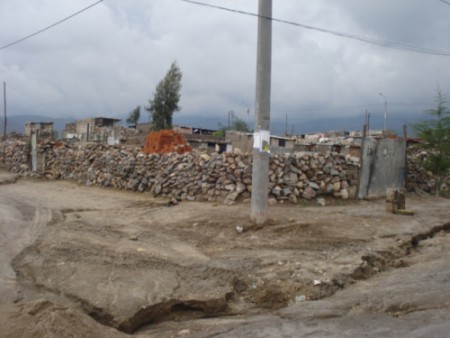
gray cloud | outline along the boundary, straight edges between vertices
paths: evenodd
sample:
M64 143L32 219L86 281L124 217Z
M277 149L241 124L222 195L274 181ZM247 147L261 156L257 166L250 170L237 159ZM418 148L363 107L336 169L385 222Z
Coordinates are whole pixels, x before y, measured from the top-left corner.
M253 108L256 64L256 18L193 5L177 0L139 0L131 1L105 0L100 4L62 24L22 43L0 51L0 79L8 83L9 114L36 114L60 117L83 117L96 115L122 117L138 105L146 105L158 82L175 59L184 73L180 114L214 116L224 116L229 109L244 113L248 105ZM450 58L399 51L275 22L273 29L272 117L278 118L288 114L293 119L359 114L367 108L374 113L382 113L384 103L378 92L383 92L388 100L390 110L405 113L422 110L433 104L437 83L450 98L450 79L446 73ZM284 0L274 2L274 17L337 31L440 50L450 51L450 7L439 1L423 0L372 1L364 0ZM44 0L37 2L22 0L3 0L0 4L0 45L5 44L29 34L63 18L94 2L86 0ZM209 3L257 13L257 0L204 0Z

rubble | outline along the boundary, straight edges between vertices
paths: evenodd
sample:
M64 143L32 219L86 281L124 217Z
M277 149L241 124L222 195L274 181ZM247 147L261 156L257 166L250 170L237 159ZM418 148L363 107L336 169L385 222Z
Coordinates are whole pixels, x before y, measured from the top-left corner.
M0 164L10 171L14 173L23 174L29 173L30 169L31 156L30 155L31 150L31 146L29 142L18 140L6 140L1 143L0 148Z
M158 153L170 153L174 152L180 154L188 152L192 150L192 148L181 134L173 130L161 130L154 132L150 133L147 137L144 144L143 152L147 154Z
M428 193L435 191L437 182L436 177L429 171L424 168L422 164L427 157L428 156L427 152L413 147L409 147L407 153L407 169L406 188L408 192L415 191L424 191ZM441 190L447 190L450 180L450 170L442 183Z
M197 151L180 154L174 152L161 154L146 154L139 148L130 148L93 143L67 143L48 140L39 144L37 150L44 168L39 174L48 179L64 179L76 181L83 184L145 192L158 196L181 200L218 201L232 204L238 201L248 199L251 195L252 171L252 156L247 154L219 153L207 154ZM302 198L310 199L326 195L342 198L355 197L358 180L359 164L353 159L337 153L324 154L314 153L296 153L292 154L275 154L270 157L269 183L271 203L288 201L295 204ZM0 152L0 160L7 169L15 173L30 173L30 146L24 142L12 142L2 145Z

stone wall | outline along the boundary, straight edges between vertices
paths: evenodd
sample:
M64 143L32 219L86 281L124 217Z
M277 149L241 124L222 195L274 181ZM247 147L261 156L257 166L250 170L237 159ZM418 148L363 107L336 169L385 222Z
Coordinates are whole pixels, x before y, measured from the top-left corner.
M407 176L406 187L407 191L412 191L421 190L429 193L435 191L437 182L436 178L431 172L427 170L423 167L422 162L426 159L428 155L426 151L418 149L419 148L413 146L408 148L407 155ZM443 180L441 187L441 191L448 191L450 188L450 170L447 175Z
M22 174L27 174L30 172L31 164L31 143L19 140L7 140L0 143L0 166L12 172Z
M252 156L239 153L208 154L196 151L183 154L143 154L140 148L129 148L99 144L75 144L52 141L46 141L38 145L38 155L44 159L44 170L38 174L48 179L64 179L71 180L84 184L145 192L149 192L155 196L174 197L181 200L196 200L223 201L227 203L251 197ZM297 202L300 198L311 199L317 196L328 195L346 199L355 195L358 179L359 168L356 160L336 153L326 155L318 154L297 153L291 154L272 155L270 161L270 200ZM8 141L0 144L0 162L6 169L16 173L29 174L29 157L30 147L26 142Z

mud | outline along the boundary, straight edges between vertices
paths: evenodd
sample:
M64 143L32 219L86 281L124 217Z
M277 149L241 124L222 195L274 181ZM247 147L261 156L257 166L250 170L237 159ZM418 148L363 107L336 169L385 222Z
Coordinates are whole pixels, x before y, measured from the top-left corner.
M328 202L329 206L323 207L311 203L295 206L281 204L270 208L270 221L263 228L254 228L249 221L249 204L229 206L218 204L186 202L173 206L165 200L153 200L148 195L82 186L66 182L52 182L17 178L5 173L0 173L0 209L1 223L0 324L10 336L33 336L118 337L133 333L138 336L197 336L215 334L234 336L250 335L244 328L255 324L260 330L272 322L284 321L287 332L295 326L289 322L300 318L317 319L347 317L351 312L349 308L358 309L358 315L368 312L380 312L398 317L426 309L428 305L408 307L398 302L386 307L381 306L363 307L349 301L339 307L326 305L329 311L317 308L323 302L336 299L344 292L353 292L344 299L354 299L367 282L398 271L415 268L418 264L413 258L426 252L433 258L432 249L442 252L448 243L450 223L449 200L411 195L407 197L407 207L416 211L415 217L386 214L384 201ZM445 293L433 301L442 303L440 310L448 312L450 297ZM310 308L315 315L305 317L305 308ZM430 241L434 243L430 248L422 244Z

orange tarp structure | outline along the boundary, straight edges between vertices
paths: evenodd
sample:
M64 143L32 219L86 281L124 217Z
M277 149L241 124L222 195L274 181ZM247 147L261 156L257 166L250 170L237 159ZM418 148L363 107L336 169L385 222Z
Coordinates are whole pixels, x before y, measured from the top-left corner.
M192 147L188 144L185 138L180 134L172 130L160 130L162 131L152 132L148 134L144 144L143 151L145 153L169 153L174 152L180 154L191 151Z

